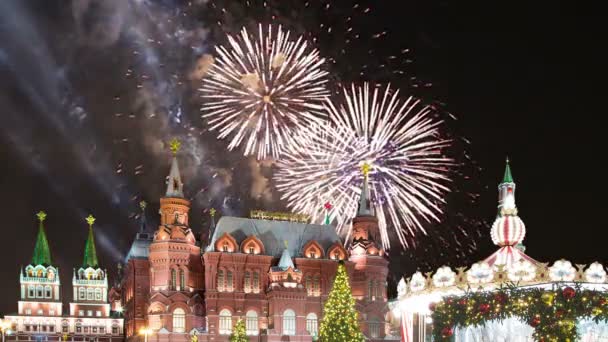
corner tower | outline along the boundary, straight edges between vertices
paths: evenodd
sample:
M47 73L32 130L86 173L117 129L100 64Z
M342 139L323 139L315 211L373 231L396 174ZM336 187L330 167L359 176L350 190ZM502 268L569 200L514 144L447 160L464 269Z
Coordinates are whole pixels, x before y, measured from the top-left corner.
M62 316L62 309L59 273L58 267L52 265L50 249L44 226L44 222L47 215L42 211L36 214L39 222L39 228L33 255L31 263L21 270L20 275L20 299L18 303L18 311L19 315L32 316Z
M180 142L174 138L170 143L172 159L165 196L160 199L160 224L154 235L154 239L149 248L150 276L150 304L148 310L148 327L154 330L179 335L175 338L185 337L193 328L202 326L204 315L202 295L203 274L200 247L196 245L196 239L188 223L188 218L191 202L184 198L183 185L177 158L177 154L180 148Z
M355 265L351 283L352 292L356 300L357 310L361 313L359 317L362 330L366 337L372 341L384 340L385 332L385 317L388 311L386 290L387 286L388 262L381 247L377 245L375 239L378 235L379 229L378 220L374 213L369 186L369 175L372 170L372 166L365 162L361 168L363 179L357 214L353 219L352 228L352 241L349 247L349 260Z

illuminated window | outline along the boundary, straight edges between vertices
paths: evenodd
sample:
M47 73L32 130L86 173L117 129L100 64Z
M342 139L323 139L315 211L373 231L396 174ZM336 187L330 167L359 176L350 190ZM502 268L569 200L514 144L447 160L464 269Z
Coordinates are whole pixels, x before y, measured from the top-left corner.
M173 312L173 332L181 333L185 332L185 312L184 310L180 308L176 308Z
M232 320L231 313L228 309L224 309L220 312L219 317L219 333L223 335L230 335L232 332Z
M369 333L372 338L376 338L380 337L381 327L381 323L376 320L374 320L368 323L369 327Z
M87 316L92 317L93 315L93 311L91 310L87 310Z
M51 309L49 311L49 315L51 316L55 315L55 311Z
M43 298L43 287L40 285L38 285L36 289L36 297L39 298Z
M79 310L78 315L80 316L84 316L84 310Z
M296 327L296 316L294 311L290 309L288 309L283 312L283 335L291 336L295 335Z
M31 298L35 298L35 287L31 285L29 286L28 287L28 297Z
M25 312L26 315L31 315L31 309L26 309Z
M182 270L180 270L180 290L184 291L185 289L185 272Z
M52 291L51 286L47 286L49 285L45 286L45 298L52 298Z
M259 273L260 272L254 271L253 274L253 292L255 293L259 293L260 284Z
M256 311L251 310L246 313L246 333L247 335L251 335L253 336L258 335L259 331L258 324L258 316Z
M38 315L43 315L43 310L41 309L40 308L37 312Z
M246 271L244 275L244 292L249 293L251 292L251 275L249 271Z
M175 290L176 288L176 273L175 269L171 269L171 279L170 288L171 290Z
M81 287L78 291L79 295L79 299L84 300L86 299L86 294L85 289Z
M102 300L102 290L100 288L96 288L98 289L95 289L95 300L100 301Z
M313 295L312 278L310 275L306 276L305 285L305 286L307 290L308 295L311 296Z
M96 311L96 315L97 317L101 317L102 315L101 311Z
M87 288L87 300L94 300L94 289L92 288Z
M320 277L319 275L315 275L313 279L313 295L318 296L320 296Z
M223 252L227 252L229 251L228 247L229 248L228 244L226 243L224 243L222 248Z
M233 272L231 271L227 271L226 287L226 291L231 292L233 291Z
M220 291L224 291L224 271L220 269L217 274L217 290Z
M306 329L311 336L317 336L318 334L318 319L316 314L314 313L309 313L306 317Z

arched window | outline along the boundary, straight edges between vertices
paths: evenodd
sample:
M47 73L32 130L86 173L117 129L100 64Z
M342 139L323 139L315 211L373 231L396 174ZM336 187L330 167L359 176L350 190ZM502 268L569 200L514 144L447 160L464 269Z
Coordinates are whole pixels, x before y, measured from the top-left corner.
M84 288L82 287L80 287L78 291L79 296L78 294L80 300L85 300L86 298L86 292Z
M47 286L49 285L45 286L45 298L52 298L52 291L51 286Z
M92 288L87 288L87 300L93 300L94 298L94 289Z
M95 300L98 301L102 301L102 292L101 288L96 288L95 291Z
M313 295L312 280L312 276L308 275L306 277L305 283L305 287L309 296L311 296Z
M220 291L224 291L224 270L220 269L217 274L217 290Z
M314 313L309 313L306 317L306 329L310 335L314 337L318 335L318 319L316 314Z
M375 338L376 338L380 337L382 324L377 318L374 318L368 323L369 327L369 331L370 337Z
M175 269L171 269L171 279L170 288L171 290L175 290L176 288L176 273Z
M180 308L176 308L173 312L173 332L182 333L186 332L185 331L185 312L184 310Z
M253 282L252 289L254 293L259 293L260 285L260 278L259 273L258 271L254 271L253 274Z
M231 312L226 309L222 309L219 315L219 333L223 335L230 335L232 332L232 319Z
M231 292L233 291L233 272L229 270L228 272L227 270L226 285L226 291Z
M28 297L31 298L35 298L35 286L31 285L29 285L28 288Z
M288 309L283 312L283 335L286 335L291 336L295 335L296 329L296 316L294 311L290 309Z
M256 311L252 310L246 312L246 334L254 336L258 335L259 331L258 324L258 315Z
M39 298L43 298L43 286L39 285L36 288L36 297Z
M246 271L244 275L244 292L249 293L251 292L251 273L248 271Z
M37 273L37 277L42 278L44 276L43 271L42 269L38 269Z
M320 296L321 292L320 285L320 277L319 275L315 275L313 278L313 295L316 296Z
M223 245L222 250L224 252L228 252L229 250L229 246L227 242L226 241Z
M184 270L180 270L180 290L183 291L185 290L185 285L186 287L185 280L185 274Z

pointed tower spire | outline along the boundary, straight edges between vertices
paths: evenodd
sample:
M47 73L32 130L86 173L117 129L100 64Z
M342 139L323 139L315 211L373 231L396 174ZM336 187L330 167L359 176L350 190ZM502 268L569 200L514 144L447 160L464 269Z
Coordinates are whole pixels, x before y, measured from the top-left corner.
M215 218L216 212L217 212L215 208L212 208L209 210L210 218L209 237L208 240L209 244L212 241L213 235L215 228Z
M324 223L326 225L330 225L331 223L331 218L330 213L332 208L333 208L332 204L329 201L324 204L324 206L326 213Z
M83 268L91 267L95 268L98 267L98 261L96 253L96 248L94 238L93 228L92 227L96 219L90 214L86 219L87 223L88 223L89 227L88 237L85 245L85 249L83 263Z
M366 162L360 167L364 177L363 182L359 203L358 212L357 216L373 216L373 213L370 204L369 182L368 175L372 165Z
M51 265L51 258L49 245L43 224L47 214L43 211L41 211L36 214L39 221L39 229L32 259L32 265L44 265L48 266Z
M499 215L503 215L507 212L516 214L517 210L515 204L515 189L516 185L513 179L510 167L510 163L507 157L506 162L505 170L502 182L499 184L498 188L499 198L498 203Z
M288 249L288 243L289 242L285 241L285 249L284 249L278 265L282 270L286 270L290 267L293 269L295 269L292 258Z
M180 141L175 138L169 142L171 153L172 151L173 157L170 172L167 178L167 184L166 197L175 197L182 198L184 197L183 190L183 185L176 156L181 146Z
M510 168L509 160L508 156L506 159L506 165L502 183L514 183Z
M139 204L141 210L140 223L140 231L141 233L145 232L147 227L146 222L146 212L145 210L147 206L147 204L146 202L142 200Z

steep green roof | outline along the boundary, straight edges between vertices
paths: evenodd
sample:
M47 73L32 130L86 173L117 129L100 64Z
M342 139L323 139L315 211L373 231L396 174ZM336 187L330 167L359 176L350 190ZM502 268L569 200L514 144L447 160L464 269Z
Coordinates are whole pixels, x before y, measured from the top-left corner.
M49 245L44 228L43 223L46 217L45 213L41 211L37 215L38 219L40 223L34 251L32 259L32 265L43 265L47 266L51 265L51 258Z
M502 183L514 183L510 168L509 161L509 160L507 157L505 171Z
M96 253L96 249L93 230L92 226L95 220L90 214L86 219L89 224L89 228L88 237L85 246L83 265L84 268L91 267L95 268L98 267L98 261Z

